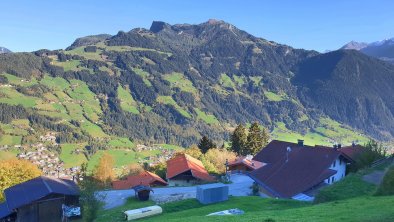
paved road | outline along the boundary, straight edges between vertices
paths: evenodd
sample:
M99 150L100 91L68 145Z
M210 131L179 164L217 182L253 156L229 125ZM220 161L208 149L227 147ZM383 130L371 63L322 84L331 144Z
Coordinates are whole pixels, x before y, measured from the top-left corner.
M241 175L237 174L238 175L232 175L231 178L232 184L227 184L229 187L229 194L235 196L246 196L250 195L251 191L250 187L252 186L253 180L249 177L245 175ZM196 186L190 187L175 187L157 188L153 188L154 193L151 195L152 199L161 199L173 196L182 195L186 196L190 198L195 198L196 194ZM113 190L109 191L102 191L99 193L105 196L104 200L105 204L104 209L108 209L123 205L126 201L126 199L130 197L135 195L134 190Z

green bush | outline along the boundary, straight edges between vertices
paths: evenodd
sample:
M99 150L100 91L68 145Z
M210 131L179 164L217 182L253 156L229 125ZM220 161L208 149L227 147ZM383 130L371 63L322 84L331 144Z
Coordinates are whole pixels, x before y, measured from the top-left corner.
M376 195L382 195L380 196L389 195L394 195L394 166L391 166L387 172L386 173L381 184L380 185L376 193Z
M370 140L367 144L364 145L364 151L359 154L356 158L356 159L355 163L350 165L349 170L351 172L356 172L361 169L365 168L370 167L373 162L382 158L386 157L387 151L383 145L379 144L375 141L374 140Z

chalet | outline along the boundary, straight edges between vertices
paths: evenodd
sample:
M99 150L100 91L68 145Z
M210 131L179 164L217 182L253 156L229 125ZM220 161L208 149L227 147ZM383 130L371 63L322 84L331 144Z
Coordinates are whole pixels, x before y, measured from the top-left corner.
M58 179L41 176L25 182L6 189L5 189L4 193L6 201L0 204L0 221L33 222L53 222L62 221L63 211L63 207L67 206L75 206L79 204L79 189L73 181L69 180Z
M345 156L352 161L352 163L356 162L359 155L363 153L365 150L362 146L353 144L352 146L342 147L338 147L338 150Z
M351 160L337 149L328 147L318 146L313 147L304 145L302 139L297 143L292 143L273 140L252 159L268 164L250 173L250 177L259 185L261 195L278 198L290 198L300 200L312 201L317 190L342 179L346 173L346 166Z
M245 157L238 157L234 160L229 162L228 165L229 171L231 171L231 173L243 173L252 171L258 169L266 164L263 164L265 163L256 160L252 160L253 156L247 156Z
M186 154L180 154L167 161L167 179L170 186L184 186L198 184L205 182L209 182L214 181L214 177L210 176L205 168L202 163L202 162Z
M148 171L144 171L138 175L135 175L129 176L124 180L113 181L112 184L113 189L119 190L124 189L131 189L131 188L139 185L150 186L166 186L167 182L165 181L157 175L153 173Z

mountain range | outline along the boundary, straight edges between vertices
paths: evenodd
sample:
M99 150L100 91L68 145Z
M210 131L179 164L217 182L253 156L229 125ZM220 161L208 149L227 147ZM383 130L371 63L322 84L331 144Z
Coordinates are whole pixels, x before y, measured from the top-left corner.
M357 42L353 41L349 42L340 49L352 49L357 50L367 55L378 58L382 60L394 63L394 38L390 38L392 39L387 39L370 43Z
M59 143L91 142L101 138L110 144L121 143L128 139L133 142L178 144L184 146L198 142L202 135L209 135L212 139L222 142L229 139L229 134L236 124L258 121L272 132L273 137L289 140L303 138L314 144L349 143L354 140L365 141L366 136L382 140L392 140L394 135L394 101L393 96L394 66L355 50L339 50L323 54L309 50L298 49L254 36L224 21L210 20L204 23L195 25L185 24L172 25L159 21L153 22L150 29L136 28L127 32L121 31L112 36L105 34L80 38L65 50L41 50L31 53L0 54L1 110L0 120L3 124L3 134L22 143L36 140L39 136L48 132L54 132ZM18 133L8 128L21 129Z

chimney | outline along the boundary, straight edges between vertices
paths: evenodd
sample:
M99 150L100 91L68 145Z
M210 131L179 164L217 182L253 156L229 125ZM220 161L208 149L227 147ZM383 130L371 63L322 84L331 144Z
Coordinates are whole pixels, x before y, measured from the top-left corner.
M334 150L337 150L338 149L338 145L336 144L334 144L333 147Z
M298 139L298 146L304 146L304 140Z
M356 145L355 141L352 141L352 147L355 147Z
M338 144L337 147L339 149L341 149L341 144Z

